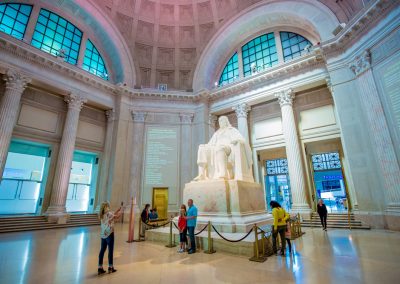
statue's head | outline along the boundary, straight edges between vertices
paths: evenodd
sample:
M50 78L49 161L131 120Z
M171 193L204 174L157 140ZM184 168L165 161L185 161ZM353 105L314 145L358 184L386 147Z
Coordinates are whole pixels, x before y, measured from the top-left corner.
M220 117L219 117L218 121L220 128L225 128L231 126L231 125L227 117L226 116L222 116Z

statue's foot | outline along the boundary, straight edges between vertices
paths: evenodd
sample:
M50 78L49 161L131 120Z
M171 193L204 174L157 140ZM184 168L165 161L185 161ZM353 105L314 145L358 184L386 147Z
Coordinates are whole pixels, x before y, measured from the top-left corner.
M197 181L206 180L206 177L203 175L199 175L193 179L193 181Z

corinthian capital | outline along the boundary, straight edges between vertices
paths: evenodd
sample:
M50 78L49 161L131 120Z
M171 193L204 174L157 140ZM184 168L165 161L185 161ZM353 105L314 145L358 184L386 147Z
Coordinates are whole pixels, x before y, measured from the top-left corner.
M369 51L370 50L365 50L362 54L358 56L349 64L349 68L353 71L356 76L358 76L369 69L371 66L371 55Z
M146 117L147 113L145 112L137 112L132 110L131 112L132 118L134 122L145 122Z
M115 110L113 109L108 109L110 110L106 110L105 113L106 117L108 122L114 121L115 119Z
M234 107L231 108L235 111L238 118L241 117L247 118L248 113L250 110L251 109L249 105L245 103L242 103Z
M25 89L27 84L31 82L31 79L20 73L12 69L8 69L5 74L4 79L6 82L6 89L13 89L20 90L21 92Z
M65 97L64 101L67 102L69 110L70 109L75 109L80 111L82 109L83 105L83 104L87 102L87 100L86 98L75 93L71 93Z
M282 107L285 105L289 105L291 106L293 102L294 97L294 93L293 89L287 89L289 90L280 91L282 92L275 93L275 97L278 98L278 101L281 107Z
M191 114L179 114L180 118L182 124L191 124L193 119L193 116L195 115Z

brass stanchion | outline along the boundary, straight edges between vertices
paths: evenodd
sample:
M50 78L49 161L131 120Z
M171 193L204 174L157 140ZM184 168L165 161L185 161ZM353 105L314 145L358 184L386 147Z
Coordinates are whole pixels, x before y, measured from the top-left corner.
M170 222L170 231L169 240L169 244L165 246L169 248L176 247L175 242L172 241L173 237L172 232L172 219Z
M299 237L302 236L301 225L301 220L300 222L301 218L300 217L300 213L298 213L298 222L297 220L298 227Z
M213 239L211 237L211 230L212 226L211 225L211 221L208 221L208 249L207 251L203 251L205 252L203 253L212 254L216 252L213 248Z
M261 262L265 262L267 258L264 255L262 256L259 255L258 237L258 228L255 223L253 229L255 237L254 248L254 256L249 259L250 261Z
M348 206L348 211L347 211L349 228L351 230L352 229L351 224L351 219L350 210Z

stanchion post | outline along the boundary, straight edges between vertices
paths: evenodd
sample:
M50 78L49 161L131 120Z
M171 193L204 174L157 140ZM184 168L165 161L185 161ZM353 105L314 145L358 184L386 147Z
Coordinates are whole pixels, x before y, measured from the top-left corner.
M132 203L130 211L130 216L129 225L128 238L127 242L130 243L134 241L134 211L133 209L134 205L134 200L132 196Z
M302 236L301 226L301 222L300 219L301 221L300 214L301 213L298 213L298 224L299 236Z
M351 222L350 208L348 206L348 212L347 210L349 228L351 230L352 229Z
M174 244L176 243L172 241L173 237L172 230L172 219L170 222L170 229L169 240L169 244L166 245L166 247L171 248L177 246Z
M256 224L254 224L253 229L255 237L254 248L254 256L249 259L250 261L261 262L265 262L267 258L264 255L262 256L259 255L258 237L258 228Z
M211 237L211 231L212 227L211 225L211 221L208 221L208 249L207 251L203 251L205 252L203 253L212 254L216 252L213 248L213 239Z

